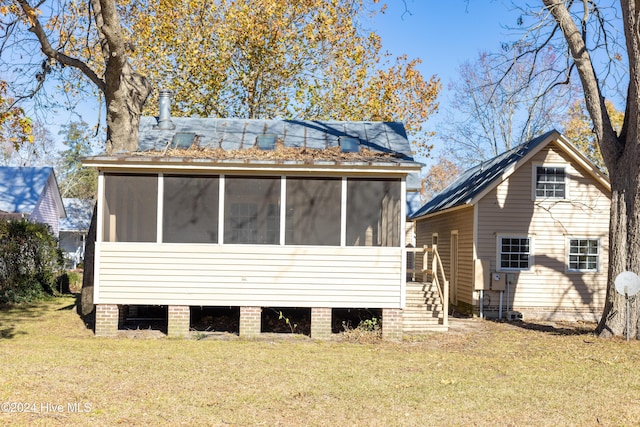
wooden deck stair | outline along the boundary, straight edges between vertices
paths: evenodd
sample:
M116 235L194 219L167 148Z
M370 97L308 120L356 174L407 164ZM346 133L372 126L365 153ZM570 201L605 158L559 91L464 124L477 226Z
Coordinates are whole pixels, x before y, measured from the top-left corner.
M433 331L448 331L448 326L444 324L444 316L443 305L436 284L429 282L414 282L408 281L406 284L406 306L403 312L403 332L409 334L418 334Z

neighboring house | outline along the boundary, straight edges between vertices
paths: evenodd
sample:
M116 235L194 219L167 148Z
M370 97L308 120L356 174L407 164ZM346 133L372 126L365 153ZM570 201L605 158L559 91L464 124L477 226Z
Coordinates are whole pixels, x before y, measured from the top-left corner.
M83 262L84 257L86 236L88 232L93 212L94 201L89 199L67 198L63 198L63 202L67 216L60 221L60 226L59 245L64 254L69 267L73 269L77 268L78 264Z
M383 336L398 338L402 331L402 312L405 302L405 262L406 175L422 168L411 158L411 149L402 123L365 122L337 122L192 118L170 118L166 102L159 118L141 117L138 152L96 156L83 162L99 170L94 297L97 335L114 335L117 331L117 318L123 306L142 305L168 306L168 335L183 335L188 332L190 307L219 306L240 308L240 335L260 334L260 314L263 307L291 307L311 309L311 336L324 337L331 333L332 308L382 308Z
M65 217L65 211L54 172L51 167L6 167L0 167L0 218L25 218L31 221L49 225L54 236L59 237L59 220Z
M416 221L417 247L436 245L450 282L450 300L455 310L490 317L502 316L511 319L599 319L604 304L607 282L610 185L606 176L557 131L551 131L464 172L459 178L410 217Z

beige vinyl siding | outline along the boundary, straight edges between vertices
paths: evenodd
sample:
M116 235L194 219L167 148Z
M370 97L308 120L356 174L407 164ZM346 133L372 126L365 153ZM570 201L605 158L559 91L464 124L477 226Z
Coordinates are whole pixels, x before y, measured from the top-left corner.
M562 317L569 312L598 313L604 303L607 275L608 255L609 192L583 170L576 169L565 154L550 144L525 164L520 166L511 176L478 202L478 227L477 256L481 259L489 259L492 271L498 271L498 236L515 237L530 237L532 254L530 270L518 272L515 288L510 290L513 309L538 314L542 317ZM533 169L536 164L564 165L567 178L567 200L555 199L538 199L534 201L532 191ZM570 238L600 239L599 271L586 273L568 272L568 242ZM499 298L496 292L494 302Z
M402 248L386 247L345 247L228 245L132 243L106 243L99 243L98 262L98 278L95 291L96 303L174 305L327 307L364 308L401 308L401 298L404 281L402 265Z
M458 275L457 298L458 302L472 304L473 291L473 206L444 213L428 218L421 219L416 221L416 235L417 247L431 246L433 233L438 233L438 252L442 260L446 274L450 276L451 236L451 230L458 230ZM423 256L417 256L416 263L418 269L422 270ZM419 274L417 278L421 279L423 275Z

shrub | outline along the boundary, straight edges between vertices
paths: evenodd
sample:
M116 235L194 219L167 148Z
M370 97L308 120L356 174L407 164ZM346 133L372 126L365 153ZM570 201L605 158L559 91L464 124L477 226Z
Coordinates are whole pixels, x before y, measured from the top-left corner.
M381 324L377 318L361 320L356 328L352 328L345 322L343 322L343 326L344 330L343 335L344 339L351 342L366 343L370 343L380 341L382 338L382 333Z
M63 257L58 245L57 239L53 236L48 226L43 224L33 223L26 220L1 220L0 225L0 304L10 304L28 302L41 298L46 294L54 294L57 277L60 273L63 265Z

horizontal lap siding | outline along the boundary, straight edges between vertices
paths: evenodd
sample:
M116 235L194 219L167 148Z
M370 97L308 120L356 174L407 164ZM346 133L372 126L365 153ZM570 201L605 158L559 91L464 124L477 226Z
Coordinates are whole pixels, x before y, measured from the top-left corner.
M60 213L58 209L58 205L56 203L55 192L50 179L49 179L45 188L44 194L39 201L32 214L32 221L47 224L51 227L52 234L57 237L59 236L59 229Z
M474 211L473 206L451 212L446 212L429 218L417 220L416 232L417 247L432 246L432 233L438 233L438 252L442 261L447 279L450 280L451 230L458 230L458 277L457 296L458 302L472 304L473 292L473 219ZM417 254L416 265L418 269L422 269L423 258L422 254ZM430 269L431 265L426 267Z
M604 303L607 276L608 254L609 199L607 191L585 172L571 165L568 157L550 145L517 171L480 201L478 205L478 258L490 259L492 272L497 270L497 235L523 236L530 235L533 243L533 264L530 270L519 272L516 286L511 291L510 303L517 310L522 307L551 311L599 311ZM568 200L532 200L533 163L564 164L568 175ZM568 255L567 240L571 238L598 238L600 242L600 272L577 273L567 272Z
M402 269L401 248L334 248L320 247L204 245L101 243L100 247L98 284L95 296L100 303L179 305L335 307L356 307L399 308L401 303Z

